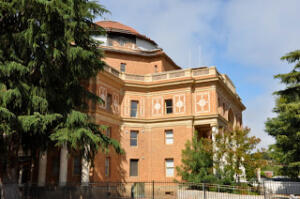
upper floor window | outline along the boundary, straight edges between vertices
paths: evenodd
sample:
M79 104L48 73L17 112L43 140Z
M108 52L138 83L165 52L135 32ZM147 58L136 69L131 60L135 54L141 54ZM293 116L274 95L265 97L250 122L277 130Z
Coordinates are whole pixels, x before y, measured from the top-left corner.
M137 140L138 132L139 131L131 131L130 134L130 146L137 146L138 138Z
M133 117L137 117L138 107L138 101L132 100L131 103L131 109L130 116Z
M138 176L138 159L130 159L130 176Z
M173 144L174 143L173 130L166 130L165 133L165 143L169 145L169 144Z
M166 177L173 177L174 175L174 160L172 159L166 159L165 162L166 173Z
M158 68L156 64L154 67L154 72L157 73L158 72Z
M172 99L169 99L165 100L165 108L166 114L170 114L173 113L173 104Z
M110 157L106 157L105 160L105 175L107 178L110 174Z
M106 136L110 138L111 138L111 127L107 127L106 130Z
M111 108L112 104L112 96L109 92L107 95L107 105L106 103L107 107L106 105L106 110L111 112L112 110L112 106Z
M126 42L126 38L122 37L119 37L118 40L119 45L121 46L125 46Z
M121 63L120 66L120 70L121 72L125 72L126 70L126 63Z

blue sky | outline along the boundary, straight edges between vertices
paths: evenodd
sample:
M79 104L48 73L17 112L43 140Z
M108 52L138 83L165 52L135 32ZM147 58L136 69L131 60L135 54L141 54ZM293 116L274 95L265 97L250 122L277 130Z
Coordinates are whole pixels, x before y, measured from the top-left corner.
M146 35L157 42L174 61L183 68L206 66L216 66L221 73L226 73L233 81L241 98L247 109L243 114L244 124L252 129L250 133L262 139L260 147L265 147L275 141L264 132L264 123L267 117L273 117L274 97L272 93L282 87L278 80L273 79L274 74L289 72L293 66L280 61L280 57L286 53L300 48L300 31L299 18L300 0L253 0L249 1L243 0L103 0L98 2L106 7L112 14L105 14L105 19L117 21L132 27L141 33Z

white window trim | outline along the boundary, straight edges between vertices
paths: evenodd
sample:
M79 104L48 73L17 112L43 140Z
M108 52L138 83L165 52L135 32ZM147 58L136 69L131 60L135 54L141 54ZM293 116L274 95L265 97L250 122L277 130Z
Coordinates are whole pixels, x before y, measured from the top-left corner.
M165 159L165 169L166 177L174 177L175 171L174 163L174 159L170 158L171 159ZM172 175L168 175L168 169L172 169ZM168 165L168 162L168 161L172 161L173 162L169 162L169 164L170 164L172 165Z
M132 147L138 147L138 137L139 131L137 130L130 130L130 134L129 137L130 135L129 140L129 146ZM131 134L132 132L136 132L136 146L132 146L131 143Z
M165 143L166 145L170 145L174 144L174 133L172 129L167 129L169 130L165 130ZM169 136L171 131L171 136L170 137L166 135L169 133ZM168 143L168 140L171 140L171 143Z

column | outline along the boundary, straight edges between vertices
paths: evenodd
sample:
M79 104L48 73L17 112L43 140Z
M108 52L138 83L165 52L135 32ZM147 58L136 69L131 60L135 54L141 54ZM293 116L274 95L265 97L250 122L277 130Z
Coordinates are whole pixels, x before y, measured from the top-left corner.
M81 171L81 185L86 186L89 184L89 179L90 165L89 161L84 157L82 157L81 166L82 166Z
M261 168L257 168L257 180L260 184L262 182L261 179Z
M61 186L65 186L67 182L67 178L68 162L68 152L67 145L65 144L63 144L61 148L60 155L60 162L59 179L59 185Z
M82 157L81 164L81 185L86 186L89 184L89 176L90 168L90 164L86 157L88 153L90 148L89 146L85 146L85 150L84 154L86 154Z
M47 160L47 152L40 152L39 157L39 162L38 179L38 186L44 186L46 182L46 176Z
M20 170L19 168L19 173L18 184L21 185L22 184L23 170L23 166L21 166Z
M212 125L212 145L213 149L212 147L213 153L213 161L215 162L217 160L217 156L216 151L218 150L216 144L216 135L218 134L219 130L217 125ZM214 165L213 169L213 173L216 174L216 169ZM221 166L220 164L219 166Z

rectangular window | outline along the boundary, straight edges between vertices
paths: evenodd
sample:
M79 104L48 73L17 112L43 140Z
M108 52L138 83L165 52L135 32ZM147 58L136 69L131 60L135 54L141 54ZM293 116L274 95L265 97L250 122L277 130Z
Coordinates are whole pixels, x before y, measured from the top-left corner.
M130 146L137 146L137 143L138 139L137 141L138 131L131 131L130 134Z
M57 158L56 156L56 158L52 160L52 172L53 176L55 176L59 174L59 170L60 164L59 160Z
M165 108L166 114L170 114L173 113L173 106L172 99L169 99L165 100Z
M112 96L109 92L107 95L107 103L106 110L110 112L112 111L112 106L111 108L112 104Z
M131 109L130 116L133 117L137 117L138 109L138 101L136 101L132 100L131 103Z
M138 176L138 159L130 159L130 176Z
M105 175L106 177L110 176L110 157L106 157L105 160Z
M74 156L73 161L73 175L80 175L81 173L81 159L79 155L75 155L77 156Z
M106 130L106 136L110 138L111 138L111 127L107 127Z
M125 72L126 70L126 63L121 63L120 66L120 70L121 72Z
M166 130L165 133L165 143L168 144L173 144L174 140L173 135L173 130Z
M165 161L166 173L166 177L173 177L174 175L174 160L172 159L166 159Z

